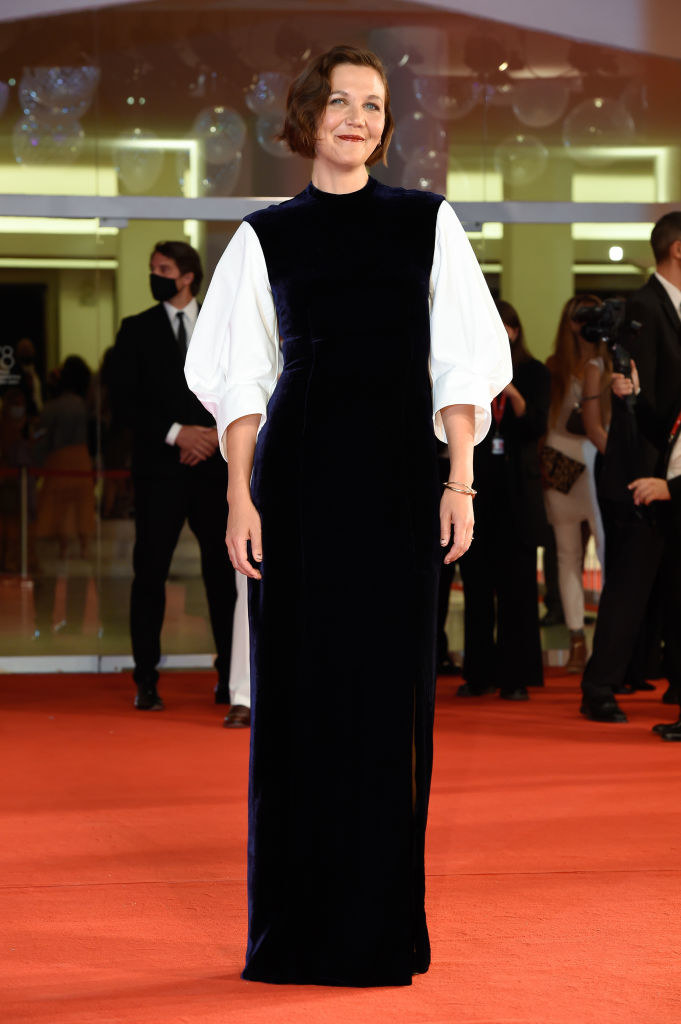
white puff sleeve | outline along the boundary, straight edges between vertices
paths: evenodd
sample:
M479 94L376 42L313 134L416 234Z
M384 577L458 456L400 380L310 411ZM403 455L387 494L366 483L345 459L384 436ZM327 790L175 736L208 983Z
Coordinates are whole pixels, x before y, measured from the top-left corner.
M264 256L255 231L247 222L243 222L228 245L216 268L189 344L185 366L187 385L216 420L221 452L226 459L224 437L227 426L236 419L245 415L260 413L260 429L265 422L267 404L277 382L279 345L277 319Z
M469 404L475 406L475 443L481 441L488 432L491 421L490 401L512 380L512 369L509 340L471 246L455 213L447 202L442 202L438 212L434 256L430 282L430 324L431 334L430 363L433 391L434 428L437 436L443 443L447 440L440 411L451 404Z

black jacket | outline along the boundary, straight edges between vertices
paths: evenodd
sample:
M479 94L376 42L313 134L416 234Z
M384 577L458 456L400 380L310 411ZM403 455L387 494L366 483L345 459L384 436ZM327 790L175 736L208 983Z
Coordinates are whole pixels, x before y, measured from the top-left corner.
M180 476L186 473L206 473L226 476L226 465L218 450L208 459L191 468L180 464L180 448L166 443L165 438L173 423L215 427L215 421L189 389L184 374L184 361L164 306L160 303L139 314L125 318L122 322L116 339L114 355L112 403L120 420L133 428L132 474L148 476Z
M526 400L526 414L521 418L516 417L509 398L499 427L493 421L490 433L474 450L474 468L475 486L479 493L475 501L476 518L493 521L513 534L514 541L534 545L542 542L546 523L538 449L539 439L546 433L550 399L550 372L540 361L533 359L514 366L513 383ZM497 431L504 441L504 455L493 455L493 438Z
M628 298L625 322L638 321L642 326L638 333L627 332L621 341L637 363L643 393L655 417L668 429L676 415L681 387L681 322L665 289L655 277L651 276L647 283ZM608 500L632 503L626 486L632 479L643 476L662 475L661 453L641 431L636 431L635 417L630 416L623 400L613 399L612 417L607 446L599 481L599 496Z

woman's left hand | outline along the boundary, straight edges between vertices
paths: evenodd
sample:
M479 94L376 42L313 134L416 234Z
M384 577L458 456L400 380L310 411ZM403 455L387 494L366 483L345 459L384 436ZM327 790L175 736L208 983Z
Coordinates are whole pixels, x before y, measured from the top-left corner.
M452 526L454 530L454 540L451 548L445 557L444 564L450 564L458 559L468 550L473 539L474 518L473 507L473 498L468 495L455 492L445 488L440 503L440 542L443 549L450 543Z

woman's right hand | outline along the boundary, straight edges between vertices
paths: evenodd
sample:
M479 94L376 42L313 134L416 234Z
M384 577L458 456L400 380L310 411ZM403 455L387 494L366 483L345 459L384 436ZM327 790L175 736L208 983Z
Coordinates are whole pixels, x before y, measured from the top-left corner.
M230 560L233 567L247 577L257 580L262 580L261 572L253 567L247 556L247 542L250 541L253 558L259 564L262 560L261 520L260 516L249 495L230 501L226 535L226 544Z

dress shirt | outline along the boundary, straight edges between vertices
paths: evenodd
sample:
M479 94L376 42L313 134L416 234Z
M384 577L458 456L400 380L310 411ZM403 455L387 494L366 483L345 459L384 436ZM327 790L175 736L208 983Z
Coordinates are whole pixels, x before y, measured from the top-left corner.
M184 314L184 323L188 345L191 338L199 313L199 308L197 300L193 297L187 305L180 310L169 302L164 302L163 305L168 316L174 333L177 339L179 328L179 322L176 315L180 312ZM165 439L166 443L174 445L182 425L178 423L173 423L169 429Z
M277 383L279 367L279 341L277 317L264 255L255 231L248 222L241 223L218 264L204 301L184 366L189 387L216 420L221 451L225 457L224 436L229 422L249 414L260 414L260 430L265 423L267 405ZM512 371L509 340L473 251L452 207L444 200L438 210L433 262L430 279L430 368L433 386L433 414L435 434L446 443L440 410L451 404L469 404L475 406L475 443L485 437L491 422L490 400L511 381Z
M681 319L681 290L659 273L656 271L654 275L656 278L664 288L670 298L679 318Z

